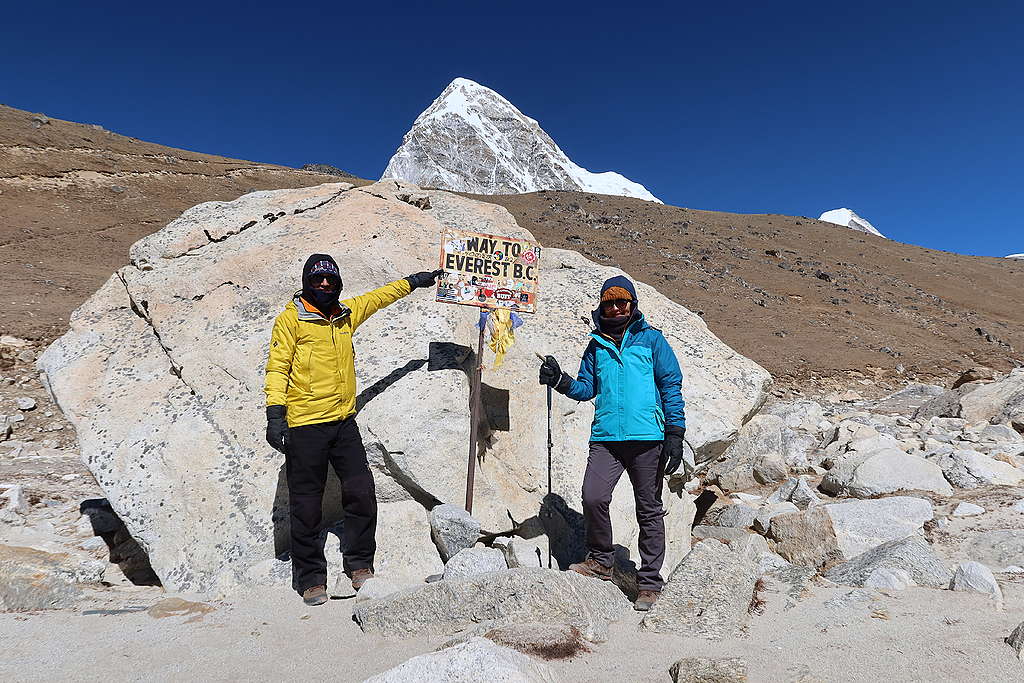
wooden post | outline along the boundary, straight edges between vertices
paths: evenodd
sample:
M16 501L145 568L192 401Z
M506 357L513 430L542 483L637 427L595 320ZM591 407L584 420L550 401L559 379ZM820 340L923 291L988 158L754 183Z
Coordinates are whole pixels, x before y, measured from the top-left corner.
M475 365L470 383L471 421L468 465L467 472L466 495L466 511L472 514L475 472L475 464L477 452L478 424L480 417L482 372L484 337L486 325L482 325L480 330Z

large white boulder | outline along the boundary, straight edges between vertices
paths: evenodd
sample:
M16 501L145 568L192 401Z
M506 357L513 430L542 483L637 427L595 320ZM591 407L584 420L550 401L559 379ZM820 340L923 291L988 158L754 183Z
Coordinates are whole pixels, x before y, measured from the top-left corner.
M834 468L827 473L820 486L823 491L836 495L847 495L860 498L869 498L874 496L902 491L929 491L943 495L952 495L953 489L944 477L942 469L936 464L920 457L909 455L895 448L884 448L867 453L857 452L849 454L839 461Z
M776 551L787 560L800 565L821 567L836 560L849 560L884 543L904 538L921 530L924 524L935 517L931 501L910 496L893 496L885 498L818 505L799 513L783 515L772 520L771 535L777 542Z
M130 249L131 264L120 270L72 316L69 330L38 361L60 406L77 430L82 456L131 534L143 545L164 585L173 590L221 591L246 583L249 569L287 549L287 499L282 456L264 443L263 376L272 321L297 288L303 260L313 251L330 253L339 260L348 296L434 266L443 226L530 239L503 208L390 180L358 189L342 183L299 189L255 192L234 201L201 204ZM435 553L424 508L440 502L463 504L469 427L467 374L477 339L477 309L434 303L430 291L418 291L368 320L356 334L359 422L382 505L377 541L393 557ZM488 532L509 528L509 515L521 522L539 519L547 483L545 390L537 384L537 352L554 355L572 372L588 340L587 318L603 280L621 271L593 263L573 252L545 250L540 311L527 319L501 369L492 369L488 351L474 515ZM769 374L719 341L698 316L637 282L641 308L674 347L684 371L689 443L700 457L722 452L764 400ZM593 406L556 395L553 410L553 501L561 513L577 556L581 537L580 493ZM611 505L617 540L637 559L632 493L624 476ZM686 492L666 492L671 546L688 546L693 504ZM339 486L328 484L324 523L340 518ZM412 524L408 514L422 507L423 523ZM400 579L381 566L381 578Z
M466 642L412 658L396 667L367 679L365 683L420 683L426 681L449 683L469 683L482 680L522 683L554 683L557 679L549 665L508 648L500 646L490 640L480 637L475 637Z
M960 416L972 424L981 422L1010 423L1020 431L1024 431L1024 368L1017 368L1001 380L980 386L960 398Z

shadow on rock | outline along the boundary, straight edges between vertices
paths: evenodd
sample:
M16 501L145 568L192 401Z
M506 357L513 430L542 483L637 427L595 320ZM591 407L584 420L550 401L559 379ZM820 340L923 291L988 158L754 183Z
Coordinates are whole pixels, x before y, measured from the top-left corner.
M104 540L108 548L110 562L118 565L125 577L135 585L158 586L162 584L152 567L147 553L129 533L123 522L115 512L106 498L84 500L80 505L80 513L89 517L94 534Z

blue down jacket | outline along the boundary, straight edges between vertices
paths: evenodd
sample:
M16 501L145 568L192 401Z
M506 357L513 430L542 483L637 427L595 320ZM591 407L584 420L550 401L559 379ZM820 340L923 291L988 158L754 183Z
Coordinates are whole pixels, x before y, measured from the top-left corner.
M663 440L665 424L685 427L684 401L681 394L682 374L674 352L661 332L648 324L640 313L638 318L627 327L619 347L596 331L591 334L592 338L583 355L578 375L565 392L566 396L580 401L595 400L595 411L591 435L591 441Z

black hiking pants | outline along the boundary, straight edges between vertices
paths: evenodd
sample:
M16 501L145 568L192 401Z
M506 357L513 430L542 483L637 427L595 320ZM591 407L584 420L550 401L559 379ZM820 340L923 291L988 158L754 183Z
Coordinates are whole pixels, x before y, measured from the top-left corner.
M621 442L591 442L589 456L583 483L582 496L588 555L605 567L612 567L615 563L611 521L609 509L613 491L623 472L627 473L633 488L639 532L638 542L641 564L638 574L638 590L660 591L664 584L660 572L665 556L665 532L662 487L664 464L661 459L662 441L625 441Z
M327 569L323 546L318 540L322 518L322 501L330 462L341 482L343 516L342 543L344 572L349 575L357 569L372 568L376 547L375 538L377 511L374 482L355 417L344 420L289 428L286 452L286 471L290 502L291 551L294 588L300 593L313 586L326 585Z

